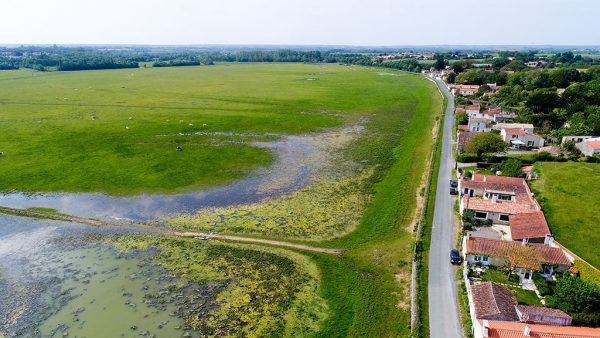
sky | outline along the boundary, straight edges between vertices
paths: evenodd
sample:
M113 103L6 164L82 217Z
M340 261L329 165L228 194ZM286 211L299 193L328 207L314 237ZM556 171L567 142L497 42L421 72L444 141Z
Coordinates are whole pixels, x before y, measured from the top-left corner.
M210 44L356 45L369 46L436 45L600 45L600 22L597 17L600 12L600 0L504 0L500 1L448 0L224 0L29 0L3 0L0 12L0 44L167 44L171 45Z

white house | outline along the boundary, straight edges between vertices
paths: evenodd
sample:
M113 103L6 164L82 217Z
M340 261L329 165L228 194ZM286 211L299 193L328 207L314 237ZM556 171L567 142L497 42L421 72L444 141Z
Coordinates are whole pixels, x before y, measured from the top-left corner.
M521 284L528 284L532 282L534 272L539 272L544 278L549 278L556 272L564 272L572 265L572 261L565 254L561 249L549 245L541 244L523 243L493 239L467 236L463 238L463 251L465 258L465 262L470 265L478 265L511 268L519 276Z
M534 128L533 124L519 123L499 123L494 126L494 129L499 130L503 129L504 128L518 128L533 133L534 129Z
M524 129L518 128L501 128L500 131L500 136L504 141L512 146L520 147L535 148L539 148L544 146L544 138L538 135Z
M521 178L506 177L502 176L486 175L475 173L471 180L459 180L459 191L462 196L460 203L460 210L461 214L466 210L473 210L475 219L484 220L490 220L494 223L508 225L510 215L525 213L529 213L541 210L540 206L534 198L525 180Z
M570 141L574 141L575 143L579 143L584 141L590 139L594 138L594 136L564 136L561 141L561 143L564 143Z
M471 117L470 119L469 117L468 127L470 132L488 132L492 130L491 121L487 119L483 118L479 118Z
M596 155L600 154L600 140L590 139L588 139L575 145L584 155L589 156Z
M469 105L465 107L465 111L469 117L481 117L480 115L481 107L478 105Z

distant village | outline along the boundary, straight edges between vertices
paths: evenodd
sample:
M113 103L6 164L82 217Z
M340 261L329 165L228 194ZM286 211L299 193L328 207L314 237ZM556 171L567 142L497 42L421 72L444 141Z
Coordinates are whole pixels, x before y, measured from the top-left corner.
M550 283L556 281L556 275L577 275L582 267L596 269L554 239L540 205L528 185L528 181L537 179L531 165L519 165L517 174L503 173L497 162L503 163L512 156L549 157L557 161L573 160L577 161L594 160L600 153L600 136L591 134L556 137L547 133L543 136L537 133L534 124L524 122L516 111L502 107L491 100L502 88L494 82L479 85L447 83L448 88L455 96L457 180L451 182L450 193L457 196L457 206L462 233L459 259L453 263L462 265L462 276L471 325L470 334L476 338L493 337L600 337L600 329L573 325L573 317L563 309L546 307L545 299ZM444 69L425 71L429 76L447 81L453 70L448 64ZM530 68L549 67L548 61L541 59L523 63ZM491 68L492 64L472 64L476 68Z

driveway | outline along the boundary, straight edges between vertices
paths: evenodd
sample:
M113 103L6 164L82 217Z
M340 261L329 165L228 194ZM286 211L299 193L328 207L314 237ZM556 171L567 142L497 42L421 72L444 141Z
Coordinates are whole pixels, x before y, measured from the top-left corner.
M451 196L449 194L449 182L455 163L452 150L452 130L454 122L453 112L454 108L453 96L441 80L435 79L435 81L442 92L448 99L448 103L444 122L442 148L437 188L429 258L429 312L430 334L431 338L455 338L462 337L462 329L459 320L457 303L456 299L455 270L449 260L450 251L453 246L452 236L453 232L452 223L453 209Z

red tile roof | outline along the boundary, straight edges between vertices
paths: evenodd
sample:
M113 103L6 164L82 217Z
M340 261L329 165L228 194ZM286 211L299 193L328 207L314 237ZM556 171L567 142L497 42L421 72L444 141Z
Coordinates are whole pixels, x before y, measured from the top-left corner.
M593 149L600 149L600 141L585 141L581 143L583 143L589 146Z
M521 305L517 305L516 308L520 314L520 318L521 322L527 322L527 323L563 326L566 325L570 325L572 321L572 317L571 317L566 313L561 310L544 307L531 306ZM561 322L566 324L562 325L560 324Z
M539 203L531 196L531 192L524 178L522 178L477 174L473 174L472 180L461 180L460 185L461 191L465 188L487 192L496 192L510 194L515 196L514 201L507 201L486 199L474 197L463 196L463 204L466 209L513 214L522 213L526 213L540 210Z
M509 289L491 282L486 282L484 283L476 284L471 287L475 313L475 317L479 319L489 319L513 321L519 321L515 308L516 300Z
M541 264L546 263L567 265L571 265L570 261L561 249L542 244L531 244L533 243L524 244L516 242L474 237L469 237L466 241L466 253L471 254L505 258L514 266L528 269L541 270Z
M489 338L600 338L600 328L596 328L564 326L556 326L529 324L517 322L511 322L491 320L487 321ZM478 320L479 324L482 328L484 325L484 320ZM529 329L529 335L525 335L526 327Z
M539 238L543 238L551 233L542 211L537 211L535 212L516 214L509 215L509 222L511 233L511 237L513 241L520 241L524 239Z
M540 210L539 205L533 201L531 204L520 203L509 201L504 201L500 200L494 201L490 199L486 199L464 195L463 198L463 203L464 209L487 212L500 213L510 215L524 213L528 213Z
M518 128L502 128L504 129L506 134L509 135L524 135L526 134L525 130Z
M469 131L469 129L468 125L458 125L458 130L465 131Z
M467 143L475 136L479 134L480 133L474 132L460 132L458 136L458 144L461 146L466 146Z
M469 105L464 109L469 110L473 110L480 111L480 106L476 105Z

